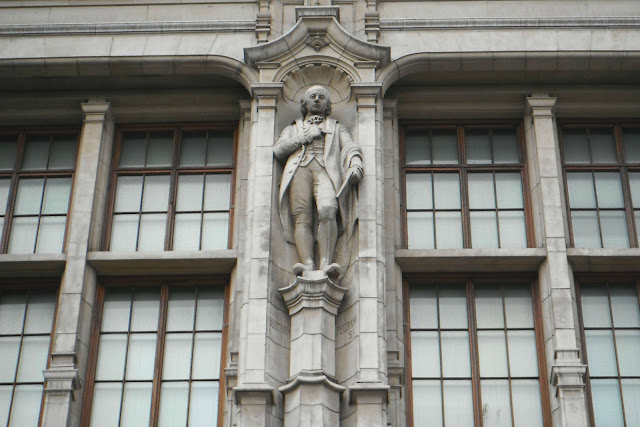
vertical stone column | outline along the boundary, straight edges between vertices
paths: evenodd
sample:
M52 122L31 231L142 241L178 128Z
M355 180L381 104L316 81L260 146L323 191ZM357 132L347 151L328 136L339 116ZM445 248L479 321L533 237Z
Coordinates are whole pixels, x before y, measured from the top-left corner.
M395 249L401 247L402 230L401 223L401 207L402 201L400 195L400 168L398 167L400 159L397 110L397 99L384 99L383 157L384 161L384 203L385 225L384 229L385 243L386 326L387 348L387 374L390 387L390 399L388 411L388 420L391 425L398 427L404 426L405 420L405 406L402 391L404 372L403 332L404 333L402 304L403 292L402 272L395 260Z
M340 396L345 388L337 384L335 378L336 359L335 344L335 317L347 289L336 285L320 270L306 272L297 278L290 286L280 289L291 317L290 376L288 384L280 388L280 392L285 396L285 426L328 427L338 426L340 421Z
M103 100L91 100L81 104L84 115L84 123L78 150L76 171L68 216L68 227L66 241L66 267L61 281L50 366L44 373L45 381L45 395L42 426L53 427L79 425L82 400L80 387L84 384L96 287L96 275L86 262L87 252L96 246L100 233L111 149L113 138L113 123L109 113L110 103Z
M247 187L249 172L249 148L252 125L251 119L252 106L250 100L239 100L240 116L237 141L235 193L234 198L234 236L233 247L237 253L244 253L245 247L245 239L239 236L246 236L245 229ZM238 352L239 322L245 276L243 269L234 269L230 277L229 320L230 330L228 331L227 364L224 369L226 400L224 420L224 427L230 427L236 425L236 415L237 409L235 405L233 389L237 386L238 372Z
M575 302L572 292L573 278L566 251L566 237L567 229L564 217L566 211L563 201L563 179L554 113L556 98L545 96L527 97L528 112L525 122L530 173L531 198L533 202L537 245L547 248L547 257L538 270L539 290L542 307L547 362L550 368L552 413L554 426L572 427L587 426L584 377L587 368L580 361L579 329L575 322Z
M240 327L238 376L238 385L234 390L235 398L239 411L238 425L249 427L271 426L280 423L274 411L275 389L272 384L273 376L268 371L267 358L267 348L270 302L270 298L279 298L279 295L270 293L270 252L272 199L274 192L274 164L272 148L275 138L276 110L277 100L282 88L280 83L254 84L253 90L252 123L251 139L249 147L249 179L247 185L245 248L238 265L243 271L245 278L243 285Z
M357 102L357 138L363 153L364 171L365 175L359 186L357 206L359 235L357 248L358 270L354 283L344 283L357 294L349 296L357 300L358 312L358 362L356 382L348 386L348 402L356 412L349 417L345 425L370 426L387 426L386 415L389 390L386 374L385 261L384 238L384 215L381 208L384 204L384 192L382 118L381 86L376 83L361 83L351 86Z

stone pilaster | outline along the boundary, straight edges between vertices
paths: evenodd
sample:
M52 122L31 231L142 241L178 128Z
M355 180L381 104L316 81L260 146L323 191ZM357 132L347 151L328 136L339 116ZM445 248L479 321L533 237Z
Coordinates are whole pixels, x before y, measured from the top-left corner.
M243 284L240 326L238 375L238 386L234 388L235 398L239 413L238 425L255 427L276 425L278 416L274 411L275 397L273 379L279 376L269 371L268 360L269 321L271 307L270 298L276 297L269 292L270 274L270 254L272 199L274 192L274 164L272 148L275 139L276 109L277 100L283 84L273 83L271 84L255 84L253 88L252 125L248 154L249 161L247 189L245 247L242 258L238 263L245 276Z
M104 208L107 173L113 139L113 122L109 114L110 102L103 100L90 100L81 104L84 115L84 123L79 145L73 190L68 216L68 228L66 240L67 263L61 281L50 366L45 372L45 397L42 426L51 427L80 425L81 386L85 378L96 285L96 275L86 262L87 252L94 248L99 238Z
M384 173L385 255L386 259L385 270L386 300L387 371L388 383L390 387L388 414L388 422L395 426L401 427L405 426L405 403L402 391L404 379L404 367L403 336L404 332L402 302L403 294L402 271L395 261L396 248L401 247L402 241L401 212L400 181L400 168L398 167L400 159L397 109L397 99L384 99L384 144L383 149L384 157Z
M351 412L344 421L348 425L387 426L386 415L389 388L387 384L386 369L387 356L386 350L385 283L384 216L381 208L384 204L384 190L382 124L383 116L380 85L373 83L362 83L351 86L356 99L357 115L357 138L362 150L365 175L358 188L357 204L359 235L357 251L358 266L356 274L352 283L344 283L355 295L349 295L351 306L357 306L357 370L354 382L350 382L348 403ZM368 418L375 413L381 416L374 419ZM343 353L347 357L353 357L353 353ZM348 319L353 313L346 313ZM361 70L365 73L369 70Z
M335 285L322 271L310 271L299 277L290 285L279 290L283 297L291 316L290 377L288 384L280 388L280 392L285 396L285 426L327 427L340 425L340 396L345 388L337 384L335 378L336 362L335 339L335 320L340 304L348 289Z
M377 0L367 0L367 10L365 13L365 33L367 37L367 41L371 43L377 43L380 33L380 15L377 7L378 5Z
M555 426L578 427L587 425L584 376L587 369L580 361L579 329L575 322L575 301L572 289L573 283L572 272L567 258L566 247L567 226L564 218L566 211L563 199L563 179L557 133L554 117L555 98L546 96L527 97L528 113L525 120L532 204L534 208L537 246L547 248L547 257L539 269L539 289L543 316L545 345L549 372L553 422Z

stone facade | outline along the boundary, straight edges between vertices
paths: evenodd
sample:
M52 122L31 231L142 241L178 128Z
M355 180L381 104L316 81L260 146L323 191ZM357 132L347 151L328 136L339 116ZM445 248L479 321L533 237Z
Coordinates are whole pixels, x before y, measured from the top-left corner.
M40 426L78 426L88 422L86 386L94 350L97 291L104 277L223 277L227 291L227 315L224 326L219 426L409 426L411 399L407 287L430 275L527 273L535 278L542 330L536 331L544 349L545 426L588 426L592 417L586 386L587 370L574 273L637 274L640 270L640 248L572 248L558 123L638 122L640 115L640 5L636 0L484 1L351 1L281 2L265 0L167 2L22 0L4 0L0 5L0 130L68 127L81 129L63 254L0 254L0 288L30 278L56 278L58 299L48 367L45 371ZM125 125L151 126L167 124L224 123L236 129L229 249L181 251L116 252L105 247L117 128ZM521 125L525 152L528 247L516 249L407 249L403 138L407 126L501 122ZM281 131L299 117L299 100L307 88L319 84L328 88L334 104L331 116L346 126L362 150L364 176L357 189L355 248L351 257L340 261L345 271L335 289L346 288L345 297L317 297L309 306L282 291L296 279L290 267L298 260L295 247L285 241L278 215L278 187L283 167L273 158L273 145Z

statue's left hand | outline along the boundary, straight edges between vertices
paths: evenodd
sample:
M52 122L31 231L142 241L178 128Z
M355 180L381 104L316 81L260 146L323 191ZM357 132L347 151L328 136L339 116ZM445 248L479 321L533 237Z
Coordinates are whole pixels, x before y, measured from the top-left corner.
M363 168L358 165L352 165L349 169L349 181L351 184L355 184L359 182L360 182L363 177Z

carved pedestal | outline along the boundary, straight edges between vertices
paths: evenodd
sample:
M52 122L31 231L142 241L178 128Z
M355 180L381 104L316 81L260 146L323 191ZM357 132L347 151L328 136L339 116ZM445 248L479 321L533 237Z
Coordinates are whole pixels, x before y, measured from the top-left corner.
M290 286L279 289L288 308L291 321L290 367L288 384L279 389L285 397L285 426L328 426L335 427L339 425L339 417L340 395L345 389L335 382L335 319L338 309L347 290L335 284L321 271L308 271L296 279Z

